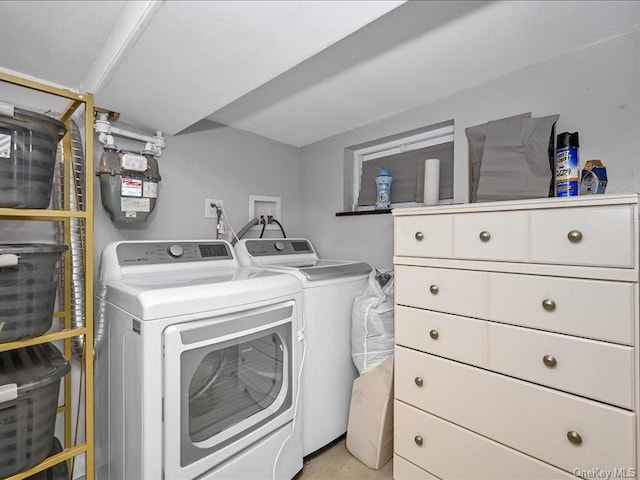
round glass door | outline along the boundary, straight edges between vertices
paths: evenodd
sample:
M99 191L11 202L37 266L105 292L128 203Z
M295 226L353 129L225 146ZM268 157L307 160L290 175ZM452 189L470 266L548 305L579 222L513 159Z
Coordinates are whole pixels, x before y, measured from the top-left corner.
M284 361L285 347L280 336L275 331L251 340L243 341L239 339L237 344L211 351L205 355L197 366L188 386L188 430L191 441L197 443L213 437L224 430L253 416L266 409L275 402L281 392L284 378Z

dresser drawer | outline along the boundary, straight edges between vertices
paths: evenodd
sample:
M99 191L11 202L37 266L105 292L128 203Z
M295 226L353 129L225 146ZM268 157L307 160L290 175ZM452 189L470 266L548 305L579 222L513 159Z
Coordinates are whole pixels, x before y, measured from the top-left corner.
M605 469L635 468L635 414L616 408L455 362L401 347L396 347L395 394L397 399L487 437L570 472L577 468L583 469L598 468ZM414 381L417 377L421 378L420 386Z
M507 274L492 273L489 277L490 307L490 318L496 321L561 333L631 345L633 344L634 286L630 283Z
M401 306L397 306L395 310L395 340L396 344L479 366L486 366L488 358L487 337L489 322Z
M395 275L395 298L397 304L474 317L485 317L488 313L487 274L479 272L425 267L396 266Z
M560 208L552 210L535 210L530 213L531 223L531 258L533 262L572 265L585 265L632 268L635 262L634 247L634 227L633 210L629 205L577 208Z
M448 258L452 256L452 215L425 215L419 216L395 217L394 246L395 255L404 256Z
M442 479L497 480L513 480L566 479L575 478L570 474L455 425L396 400L394 406L394 447L397 454Z
M439 480L438 478L399 456L394 454L393 459L393 480Z
M633 348L614 344L491 323L489 327L489 343L491 347L489 355L489 369L516 377L629 409L634 409L634 393L635 389L634 374Z
M454 258L466 259L492 260L522 262L527 261L528 249L528 227L527 216L519 212L493 212L491 213L469 214L462 214L454 216Z

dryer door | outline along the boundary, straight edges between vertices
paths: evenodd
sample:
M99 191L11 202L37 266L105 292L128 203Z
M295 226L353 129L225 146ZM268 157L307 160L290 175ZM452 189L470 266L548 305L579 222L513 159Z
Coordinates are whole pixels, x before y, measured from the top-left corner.
M262 437L292 420L294 391L293 364L294 355L293 326L296 305L292 302L285 302L267 307L169 327L164 332L165 364L165 377L164 422L165 478L195 478Z

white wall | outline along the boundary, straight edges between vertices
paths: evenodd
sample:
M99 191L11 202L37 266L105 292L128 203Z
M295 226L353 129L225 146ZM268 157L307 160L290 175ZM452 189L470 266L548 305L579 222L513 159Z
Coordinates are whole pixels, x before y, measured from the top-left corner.
M204 218L204 198L222 199L233 228L236 232L249 221L249 194L278 196L282 198L282 221L288 236L302 236L301 222L300 175L299 149L266 138L209 121L203 120L181 134L167 139L168 146L159 159L161 178L157 207L146 223L128 225L112 222L102 207L98 177L94 180L95 204L94 252L95 270L97 275L100 255L105 245L116 240L140 240L215 239L215 220ZM13 221L0 224L0 241L5 243L18 242L55 242L55 228L52 222L33 222ZM116 143L121 148L142 149L142 144L116 138ZM94 164L97 169L102 148L95 140ZM267 232L267 236L275 234L280 232ZM246 237L255 235L251 231Z
M530 111L535 117L560 113L557 131L580 131L580 157L582 161L594 158L602 159L608 170L609 182L607 192L637 192L640 185L640 33L636 31L544 63L525 68L477 87L469 89L455 95L326 139L302 148L303 230L324 257L362 259L384 269L392 265L392 215L378 215L334 217L343 208L344 148L450 119L455 120L455 202L467 202L468 188L466 127L507 116Z
M215 220L204 218L204 198L220 198L236 232L249 221L249 194L281 196L282 200L282 220L288 236L302 235L299 182L300 174L299 149L249 133L209 121L203 120L183 133L167 139L168 146L159 159L159 167L162 178L156 208L147 223L128 225L111 221L101 205L98 179L95 184L95 258L98 263L100 253L106 244L119 240L142 240L211 239L215 238ZM116 144L121 148L141 149L142 145L121 140L116 137ZM94 164L98 164L101 151L98 144Z

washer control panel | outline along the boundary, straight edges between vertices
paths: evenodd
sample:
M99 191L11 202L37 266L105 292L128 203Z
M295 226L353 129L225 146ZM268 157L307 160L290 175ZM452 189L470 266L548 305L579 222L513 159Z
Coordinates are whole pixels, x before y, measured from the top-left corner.
M309 241L302 239L257 239L255 240L246 240L245 244L247 252L251 255L256 257L261 256L292 255L299 254L313 254L314 252Z
M234 259L230 246L225 242L214 242L177 242L123 243L116 247L118 261L121 266L132 265L145 265L186 262L195 262L217 260L225 260Z

